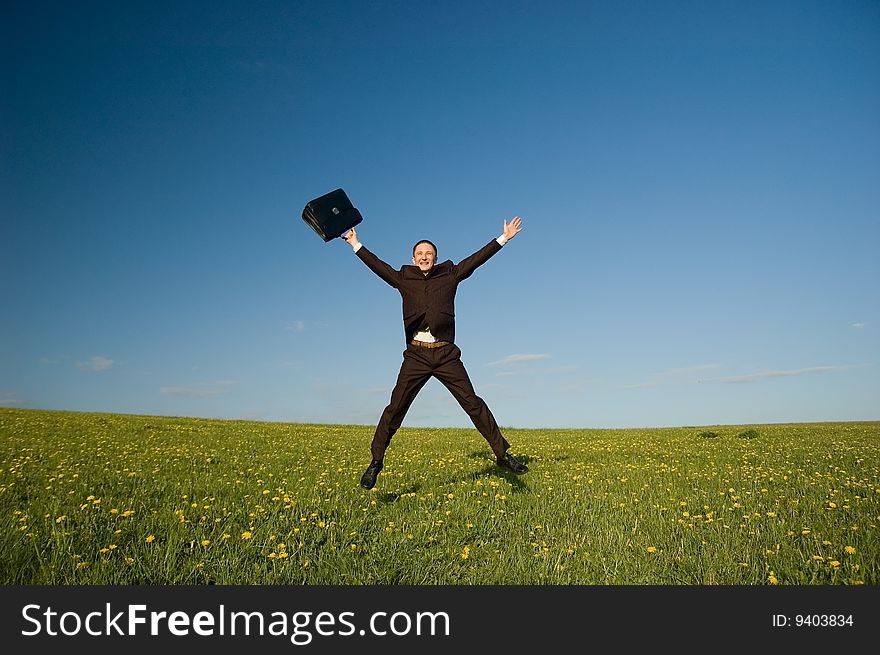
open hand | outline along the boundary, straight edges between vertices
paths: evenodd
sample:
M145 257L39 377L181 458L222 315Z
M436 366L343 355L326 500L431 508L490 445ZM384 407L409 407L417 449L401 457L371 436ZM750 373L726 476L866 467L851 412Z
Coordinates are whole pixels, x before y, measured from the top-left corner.
M503 233L506 239L511 239L522 230L522 219L516 215L509 223L505 219L503 227Z

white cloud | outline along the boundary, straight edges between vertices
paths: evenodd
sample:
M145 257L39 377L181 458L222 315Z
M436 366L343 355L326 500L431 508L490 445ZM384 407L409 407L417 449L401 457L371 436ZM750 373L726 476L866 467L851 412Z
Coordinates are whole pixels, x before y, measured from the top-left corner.
M306 325L304 321L295 321L288 323L285 327L285 331L297 333L301 333L306 330Z
M549 357L549 354L513 354L496 361L486 364L486 366L503 366L528 362L545 359Z
M496 377L517 377L522 375L522 370L507 370L505 371L500 371L495 374Z
M383 397L390 396L391 391L391 387L379 386L372 387L368 387L363 389L361 394L367 397Z
M651 375L643 381L635 384L626 385L624 388L640 388L651 387L668 384L681 384L694 383L699 381L698 374L709 370L718 368L719 364L701 364L690 366L671 369L667 371Z
M863 322L856 322L851 325L852 328L857 329L863 329L867 324Z
M19 407L25 403L19 398L15 392L6 392L0 391L0 407L12 408L13 407Z
M578 366L573 364L566 365L561 365L545 369L543 373L551 375L565 373L571 373L578 370Z
M858 365L841 365L810 367L798 369L778 370L768 370L745 375L714 378L703 379L699 382L712 383L722 383L726 384L739 383L749 383L771 378L800 376L807 375L846 370L868 366L867 364L862 364Z
M220 390L202 389L187 387L161 387L160 392L163 395L181 397L212 397L224 392Z
M167 396L195 398L206 398L213 397L229 393L238 382L233 380L225 380L216 382L200 384L192 386L168 386L160 388L160 393Z
M101 356L96 356L86 361L77 363L77 365L81 370L101 371L110 369L114 364L114 360Z

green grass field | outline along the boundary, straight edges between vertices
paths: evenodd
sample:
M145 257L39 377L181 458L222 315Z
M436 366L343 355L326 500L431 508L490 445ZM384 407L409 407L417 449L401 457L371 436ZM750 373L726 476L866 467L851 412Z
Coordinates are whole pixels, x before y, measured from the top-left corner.
M504 429L514 453L529 464L530 472L519 477L497 468L486 444L475 430L403 428L394 438L376 489L361 490L358 479L368 463L372 426L290 424L2 409L0 413L0 577L2 584L476 584L650 584L801 585L878 584L880 580L880 423L844 423L687 427L671 429L607 430Z

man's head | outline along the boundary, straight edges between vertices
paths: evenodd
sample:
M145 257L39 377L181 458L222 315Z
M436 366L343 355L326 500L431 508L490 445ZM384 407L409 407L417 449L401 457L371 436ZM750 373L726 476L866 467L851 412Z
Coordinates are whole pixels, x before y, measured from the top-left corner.
M429 272L436 262L437 252L436 246L430 241L423 240L416 243L413 248L413 263L424 273Z

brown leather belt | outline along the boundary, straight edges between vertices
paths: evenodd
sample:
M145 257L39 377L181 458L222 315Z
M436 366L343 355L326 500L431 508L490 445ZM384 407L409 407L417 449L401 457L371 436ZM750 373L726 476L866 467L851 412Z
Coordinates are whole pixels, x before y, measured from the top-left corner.
M410 343L411 345L420 347L429 348L435 348L447 345L450 343L445 341L429 342L424 342L416 340L412 340Z

